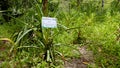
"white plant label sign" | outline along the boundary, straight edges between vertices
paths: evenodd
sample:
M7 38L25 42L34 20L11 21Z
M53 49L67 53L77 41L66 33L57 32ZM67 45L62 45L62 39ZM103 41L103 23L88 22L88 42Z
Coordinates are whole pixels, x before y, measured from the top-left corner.
M42 17L42 27L49 28L57 28L57 19L56 18L46 17Z

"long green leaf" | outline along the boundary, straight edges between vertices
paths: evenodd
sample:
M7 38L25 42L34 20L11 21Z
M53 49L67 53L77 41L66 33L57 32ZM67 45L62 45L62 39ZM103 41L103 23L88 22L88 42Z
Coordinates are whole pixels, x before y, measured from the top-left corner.
M15 45L15 44L11 39L7 38L0 38L0 41L4 41L2 40L9 41L11 43L13 44L11 45Z
M17 44L18 44L18 43L25 35L31 31L33 30L31 29L30 29L26 31L17 39L18 40L14 43Z

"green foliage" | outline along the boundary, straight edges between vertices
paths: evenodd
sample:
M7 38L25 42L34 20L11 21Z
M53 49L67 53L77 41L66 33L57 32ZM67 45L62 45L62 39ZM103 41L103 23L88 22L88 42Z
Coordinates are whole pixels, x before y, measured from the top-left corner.
M104 8L101 7L101 3L100 1L94 2L94 0L89 1L85 1L83 0L77 8L75 8L78 4L74 1L69 1L69 12L62 10L59 6L60 3L55 1L49 1L49 12L48 16L55 17L58 19L58 27L54 29L50 29L44 28L41 27L41 19L43 15L42 8L42 3L41 5L42 0L30 0L32 1L27 0L24 2L23 0L17 1L19 0L15 0L13 6L9 9L14 10L13 13L24 13L21 17L17 17L11 16L12 18L9 24L7 23L3 23L0 27L0 51L4 47L5 49L0 54L0 67L5 68L8 66L11 68L25 68L27 67L32 68L30 67L37 68L62 68L66 59L75 58L80 58L81 56L79 52L78 47L82 45L84 46L88 46L89 50L93 51L94 55L94 60L95 64L97 67L108 68L119 68L120 62L120 58L119 60L120 54L120 40L115 40L120 37L119 36L120 23L119 18L120 18L119 11L119 2L116 1L118 0L111 1L110 5L108 6L104 6ZM6 49L8 45L10 48ZM0 18L1 21L3 19L1 18ZM108 8L110 9L105 9Z

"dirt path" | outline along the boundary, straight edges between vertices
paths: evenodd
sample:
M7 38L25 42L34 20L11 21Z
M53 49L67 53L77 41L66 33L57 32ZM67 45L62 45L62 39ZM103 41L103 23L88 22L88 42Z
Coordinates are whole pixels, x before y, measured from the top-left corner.
M79 59L73 59L69 61L65 61L65 63L64 68L88 68L88 65L90 65L94 68L93 66L95 66L93 62L94 58L93 60L93 52L92 51L88 51L86 46L81 46L83 47L78 47L79 51L81 55L81 58Z

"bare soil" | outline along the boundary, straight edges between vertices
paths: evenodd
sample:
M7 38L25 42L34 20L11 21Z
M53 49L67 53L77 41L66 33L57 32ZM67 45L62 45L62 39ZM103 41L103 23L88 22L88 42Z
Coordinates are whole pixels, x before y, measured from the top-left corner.
M76 58L66 61L65 60L64 68L88 68L89 65L93 64L94 64L93 61L94 60L93 57L93 52L88 50L87 51L87 46L81 46L83 47L78 47L79 51L81 55L80 57L82 58L77 59L79 58L75 59ZM93 66L94 66L95 65L93 65Z

